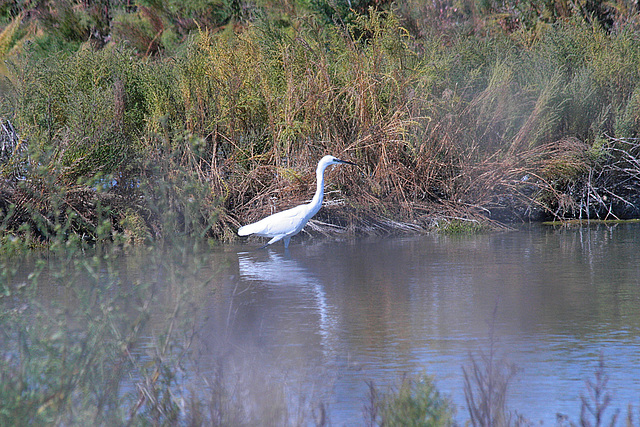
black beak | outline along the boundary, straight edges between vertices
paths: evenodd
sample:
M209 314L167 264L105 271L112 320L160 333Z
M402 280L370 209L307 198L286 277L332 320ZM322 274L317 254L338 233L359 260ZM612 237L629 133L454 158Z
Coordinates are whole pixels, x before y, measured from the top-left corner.
M337 161L341 163L348 164L352 165L357 166L357 164L352 162L347 161L339 159L336 159Z

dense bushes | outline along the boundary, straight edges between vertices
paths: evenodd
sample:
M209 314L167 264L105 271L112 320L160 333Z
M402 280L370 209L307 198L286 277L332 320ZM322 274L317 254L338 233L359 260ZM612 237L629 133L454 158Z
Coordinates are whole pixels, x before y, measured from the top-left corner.
M14 128L22 148L2 164L1 204L4 230L14 233L26 223L32 235L48 238L42 224L73 223L70 229L96 239L96 206L104 206L113 231L122 235L156 237L169 230L204 235L231 236L234 227L276 208L281 209L305 199L313 189L312 170L318 158L328 152L354 160L360 164L360 175L347 177L344 170L331 177L329 198L349 201L331 214L333 222L361 230L376 230L387 219L426 226L449 215L476 220L541 217L638 215L637 202L610 184L637 175L610 177L622 154L631 166L637 150L640 56L637 15L629 6L605 13L616 25L606 25L584 10L557 10L550 15L541 10L535 19L507 3L417 5L408 0L391 5L393 12L336 10L331 20L295 3L290 10L235 2L183 7L173 3L126 5L112 2L105 15L67 2L52 2L47 11L5 12L0 51L9 66L3 75L1 117ZM580 154L561 156L568 142ZM548 167L560 160L568 167ZM67 27L78 31L62 34Z

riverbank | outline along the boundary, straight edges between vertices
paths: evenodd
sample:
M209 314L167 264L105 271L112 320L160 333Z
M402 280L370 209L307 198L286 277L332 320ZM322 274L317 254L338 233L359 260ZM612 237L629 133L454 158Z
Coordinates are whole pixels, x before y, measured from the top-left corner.
M326 204L313 226L323 232L336 228L354 234L425 230L461 223L498 228L512 222L575 219L622 219L639 217L640 46L638 13L630 4L615 10L589 4L589 9L560 9L534 12L517 4L436 6L408 1L333 11L293 3L290 11L256 4L254 9L221 9L217 15L202 9L139 5L110 9L103 14L83 4L68 10L65 2L53 2L45 9L8 11L1 17L0 54L8 68L2 70L1 98L0 223L4 239L25 239L33 242L109 240L135 244L158 240L170 232L231 242L239 225L311 199L316 160L330 153L358 163L357 171L335 170L328 177Z

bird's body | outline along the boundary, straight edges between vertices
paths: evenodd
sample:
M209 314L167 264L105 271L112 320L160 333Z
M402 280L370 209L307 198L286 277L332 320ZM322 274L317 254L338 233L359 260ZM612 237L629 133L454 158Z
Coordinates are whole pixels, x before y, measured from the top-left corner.
M291 236L299 233L309 220L316 212L312 212L309 216L309 204L304 204L276 213L265 218L257 222L241 227L238 231L239 236L254 235L273 238L266 244L268 245L284 239L285 247L288 247Z
M265 246L272 244L280 240L284 241L285 248L288 248L291 237L300 232L306 224L318 211L322 205L324 190L324 172L327 167L334 164L355 164L350 162L341 160L331 156L324 156L319 162L316 170L317 182L317 186L315 195L310 203L301 205L273 214L257 222L240 227L237 233L241 236L251 235L251 234L264 237L272 237Z

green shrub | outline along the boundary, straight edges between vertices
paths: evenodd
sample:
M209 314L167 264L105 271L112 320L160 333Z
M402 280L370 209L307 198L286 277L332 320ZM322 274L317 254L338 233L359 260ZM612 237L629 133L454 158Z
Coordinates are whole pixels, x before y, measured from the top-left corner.
M626 103L620 109L617 115L615 126L615 135L621 138L626 139L624 138L630 139L637 138L640 133L640 85L634 90Z
M394 426L422 426L429 427L453 425L453 416L455 411L452 403L437 390L431 377L424 375L414 378L404 377L399 387L383 393L370 382L369 387L369 400L365 415L369 425Z

